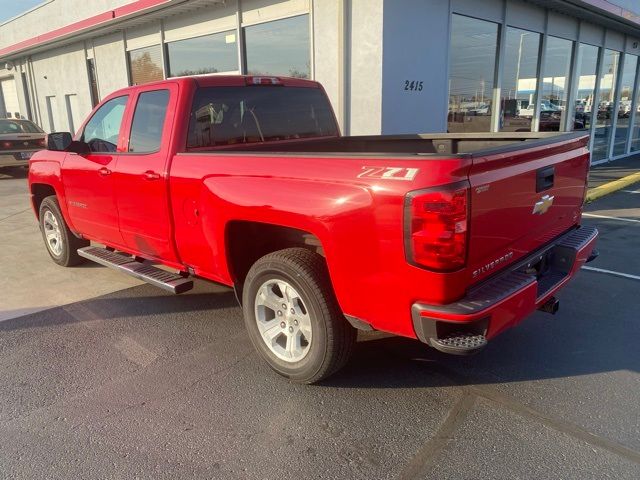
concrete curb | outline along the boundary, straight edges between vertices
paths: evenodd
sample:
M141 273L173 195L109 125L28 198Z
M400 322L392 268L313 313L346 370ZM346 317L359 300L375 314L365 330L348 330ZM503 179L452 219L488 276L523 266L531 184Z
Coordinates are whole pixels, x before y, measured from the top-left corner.
M586 198L586 202L591 202L604 196L624 188L632 184L640 181L640 171L627 176L604 184L588 190Z

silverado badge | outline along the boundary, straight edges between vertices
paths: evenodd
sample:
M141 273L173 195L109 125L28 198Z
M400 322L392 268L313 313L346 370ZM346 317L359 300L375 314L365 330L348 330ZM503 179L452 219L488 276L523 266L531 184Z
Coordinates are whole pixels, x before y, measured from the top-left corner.
M545 195L537 202L536 202L533 208L532 214L536 214L541 215L546 213L552 205L554 200L554 196Z

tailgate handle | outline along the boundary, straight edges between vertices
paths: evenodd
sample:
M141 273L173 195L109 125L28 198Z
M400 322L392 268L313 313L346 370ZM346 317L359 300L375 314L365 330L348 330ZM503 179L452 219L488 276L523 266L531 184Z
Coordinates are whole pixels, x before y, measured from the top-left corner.
M554 183L555 167L553 166L542 168L537 170L536 175L536 193L541 192L549 189L553 187Z

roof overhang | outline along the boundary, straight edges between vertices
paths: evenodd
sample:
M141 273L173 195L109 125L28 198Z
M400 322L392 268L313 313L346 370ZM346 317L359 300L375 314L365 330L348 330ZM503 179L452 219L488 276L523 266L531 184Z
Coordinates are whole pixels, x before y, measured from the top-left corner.
M528 0L529 2L560 12L579 18L586 21L619 31L632 36L640 37L640 12L633 12L609 1L605 0Z
M224 4L225 0L137 0L128 4L70 24L0 49L0 60L4 61L24 56L71 43L129 28L157 19L197 9L207 5Z

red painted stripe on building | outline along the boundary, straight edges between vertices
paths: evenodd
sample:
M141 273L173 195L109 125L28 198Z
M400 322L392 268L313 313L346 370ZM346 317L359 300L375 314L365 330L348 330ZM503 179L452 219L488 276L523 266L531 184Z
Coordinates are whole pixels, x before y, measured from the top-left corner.
M127 16L139 13L147 9L171 2L173 0L138 0L124 6L81 20L51 31L6 47L0 50L0 57L1 57L53 41L61 39L66 36L82 33L83 31L107 25L111 22L122 19Z

